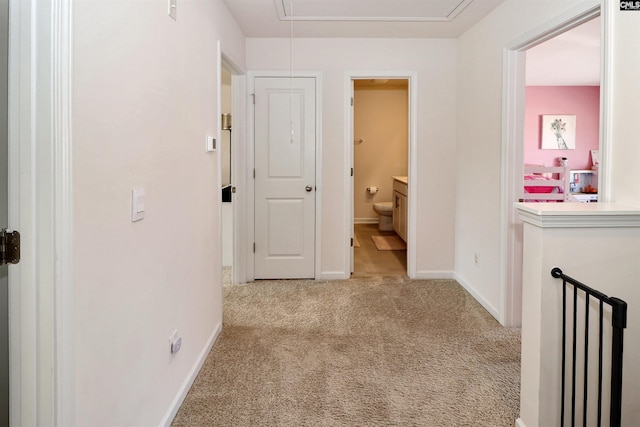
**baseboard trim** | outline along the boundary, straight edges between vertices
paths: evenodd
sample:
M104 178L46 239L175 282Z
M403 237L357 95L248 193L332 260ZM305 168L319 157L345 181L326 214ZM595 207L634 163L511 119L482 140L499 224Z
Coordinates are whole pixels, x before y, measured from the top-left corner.
M454 279L454 273L451 271L417 271L414 278L417 279Z
M375 218L354 218L354 224L377 224L379 223L379 219L377 217Z
M222 330L222 323L220 322L216 327L213 333L202 351L199 355L194 365L180 388L178 393L172 402L166 414L159 425L166 427L170 427L178 411L185 399L187 395L206 359Z
M490 304L466 281L462 278L459 274L455 273L453 278L485 308L494 318L500 322L500 316L498 311Z
M321 272L319 279L320 280L344 280L349 279L350 275L345 276L345 272L343 271L336 271L332 272Z
M515 423L515 426L518 427L526 427L525 423L521 420L523 419L518 418Z

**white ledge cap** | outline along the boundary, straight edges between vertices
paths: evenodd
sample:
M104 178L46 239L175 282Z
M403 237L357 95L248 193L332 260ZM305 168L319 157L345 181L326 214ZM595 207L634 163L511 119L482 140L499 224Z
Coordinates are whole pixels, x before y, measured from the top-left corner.
M515 206L522 221L544 228L598 228L621 227L640 227L640 207L615 203L516 203Z

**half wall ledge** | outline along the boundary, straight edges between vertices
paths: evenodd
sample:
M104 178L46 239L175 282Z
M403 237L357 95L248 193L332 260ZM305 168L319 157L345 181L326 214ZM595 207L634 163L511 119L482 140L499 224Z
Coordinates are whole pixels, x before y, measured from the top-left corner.
M522 221L543 228L600 228L623 227L640 227L640 207L614 203L514 203Z
M550 274L551 268L558 267L579 280L584 280L606 295L613 295L626 301L630 307L640 307L640 207L611 203L518 203L514 206L523 222L522 309L522 333L520 417L516 423L517 427L538 427L558 425L561 412L562 320L562 288ZM640 393L640 370L628 368L623 379L622 406L622 425L627 425L640 418L640 409L637 404L637 397ZM629 340L624 350L624 366L631 367L640 356L640 340ZM640 330L640 317L630 317L628 329Z

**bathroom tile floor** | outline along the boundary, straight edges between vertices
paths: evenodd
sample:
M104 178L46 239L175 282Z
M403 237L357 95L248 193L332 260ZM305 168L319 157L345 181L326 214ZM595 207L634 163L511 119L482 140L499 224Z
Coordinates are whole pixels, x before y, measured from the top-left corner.
M406 250L398 251L378 251L371 237L373 235L395 235L395 231L379 231L376 224L355 224L354 229L355 234L361 246L354 248L354 271L352 276L365 276L374 274L391 275L401 275L406 276L407 267L406 256Z

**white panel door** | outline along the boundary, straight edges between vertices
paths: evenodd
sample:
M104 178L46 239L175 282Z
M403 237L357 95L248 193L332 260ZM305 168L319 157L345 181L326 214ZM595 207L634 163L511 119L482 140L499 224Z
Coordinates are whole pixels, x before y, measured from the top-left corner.
M255 85L255 279L295 278L315 278L315 217L316 189L315 177L316 127L316 79L306 77L290 78L256 77Z

